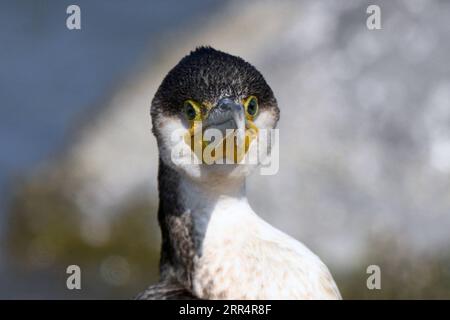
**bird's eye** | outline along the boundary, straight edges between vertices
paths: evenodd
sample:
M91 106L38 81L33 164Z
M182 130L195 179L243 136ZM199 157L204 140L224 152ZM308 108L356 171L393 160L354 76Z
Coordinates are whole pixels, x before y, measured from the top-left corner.
M252 117L256 115L258 111L258 102L256 97L252 96L247 99L246 107L246 111L248 114L248 115L252 116Z
M197 114L196 108L194 106L192 102L188 100L184 102L184 112L188 120L193 120L196 118Z

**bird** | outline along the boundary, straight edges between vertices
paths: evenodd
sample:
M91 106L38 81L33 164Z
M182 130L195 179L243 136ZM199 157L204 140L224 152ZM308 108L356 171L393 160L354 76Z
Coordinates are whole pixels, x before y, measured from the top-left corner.
M158 88L152 101L150 110L153 134L156 138L159 154L158 186L159 192L158 220L161 231L160 280L139 294L135 299L290 299L343 299L329 270L320 258L299 241L277 229L257 215L251 207L246 196L245 187L246 178L260 163L249 165L241 164L243 157L236 157L237 147L231 147L221 154L217 152L215 159L234 159L235 163L192 161L198 154L194 148L204 151L208 144L203 138L194 138L195 134L212 128L222 134L225 129L237 134L240 129L244 140L232 140L242 146L243 154L250 153L258 143L260 131L275 129L280 117L280 109L272 90L261 73L251 64L240 57L206 46L202 46L194 49L179 61L167 74ZM216 146L226 147L227 140L218 138ZM271 151L273 142L269 140L266 145ZM180 139L174 139L174 132L178 132Z

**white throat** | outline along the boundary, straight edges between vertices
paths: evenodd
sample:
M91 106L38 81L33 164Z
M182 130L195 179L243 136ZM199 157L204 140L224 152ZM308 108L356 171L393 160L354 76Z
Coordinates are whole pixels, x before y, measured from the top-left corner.
M179 195L185 209L189 212L193 224L192 235L195 245L190 288L195 296L204 299L331 299L340 298L339 292L325 265L301 243L276 229L257 216L250 206L245 195L245 180L222 179L216 182L198 183L182 177L179 186Z
M221 179L217 181L206 183L197 182L183 177L180 182L180 196L185 207L190 211L194 229L194 241L199 244L197 254L201 255L204 242L208 240L208 245L221 245L220 241L225 239L229 233L240 228L245 221L256 218L256 216L249 204L245 192L245 178L230 180ZM211 244L211 240L216 240L212 243Z

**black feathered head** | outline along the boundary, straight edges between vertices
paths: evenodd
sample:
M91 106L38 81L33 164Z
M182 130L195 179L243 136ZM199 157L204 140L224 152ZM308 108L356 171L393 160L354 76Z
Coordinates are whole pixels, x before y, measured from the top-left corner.
M271 89L260 72L253 66L239 57L222 52L209 47L200 47L183 58L166 76L158 89L152 102L151 111L153 131L158 141L161 159L170 166L186 169L185 165L189 165L191 175L194 167L200 175L202 165L211 163L204 160L205 150L209 148L209 155L216 160L213 165L220 164L222 159L231 159L240 164L243 157L238 155L246 155L258 139L260 130L274 129L279 118L279 107ZM192 154L179 155L181 153L191 153L200 158L200 163L192 163ZM218 139L215 134L207 134L208 129L212 133L222 134L223 138ZM230 131L234 134L231 140L226 139ZM184 138L174 143L177 135ZM231 154L227 149L233 143ZM239 153L238 146L242 146L243 152ZM200 133L200 138L196 140L197 133Z

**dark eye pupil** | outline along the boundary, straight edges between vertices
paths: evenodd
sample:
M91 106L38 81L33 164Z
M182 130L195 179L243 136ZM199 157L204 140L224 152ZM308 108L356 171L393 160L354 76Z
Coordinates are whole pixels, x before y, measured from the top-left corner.
M186 102L185 108L185 112L189 120L191 120L195 118L196 114L196 112L194 108L191 104L187 103Z
M248 107L248 113L251 115L255 115L255 114L257 110L257 103L255 99L253 99L249 102Z

